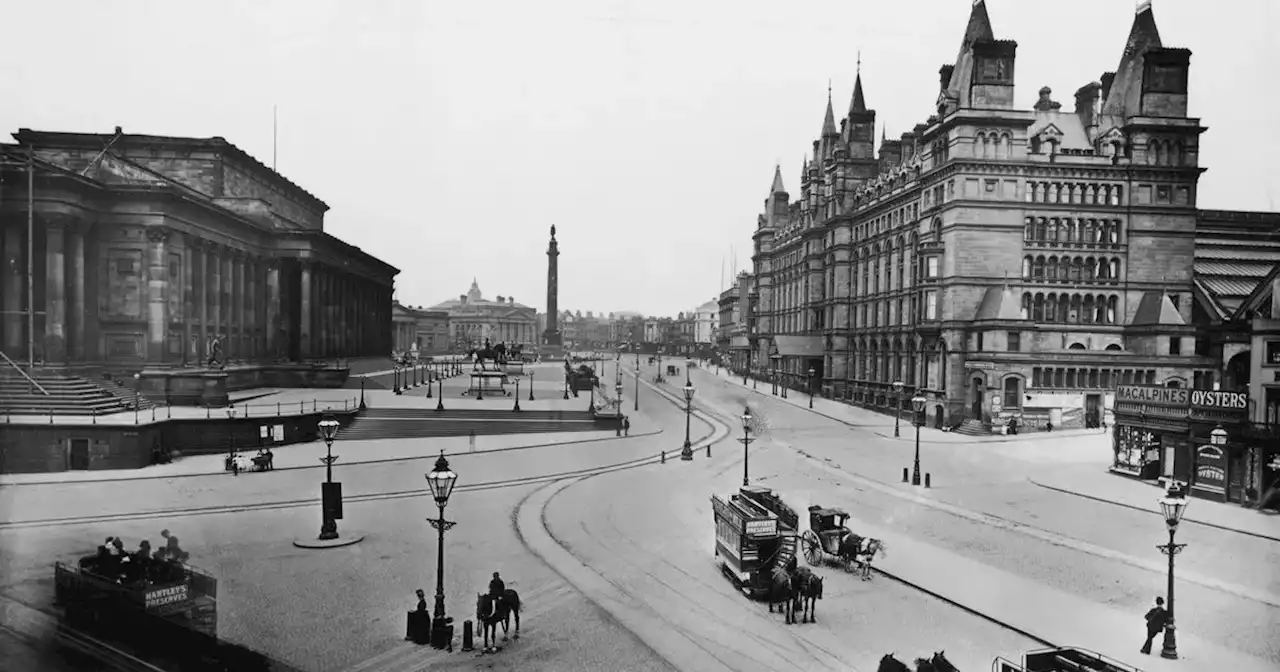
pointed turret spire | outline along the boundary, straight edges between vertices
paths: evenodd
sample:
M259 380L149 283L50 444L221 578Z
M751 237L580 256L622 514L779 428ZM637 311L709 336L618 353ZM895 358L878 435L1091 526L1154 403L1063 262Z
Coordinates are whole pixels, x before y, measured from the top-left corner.
M838 132L836 127L833 109L831 91L831 86L829 81L828 94L828 103L826 108L822 131L822 137L829 137L838 136Z
M978 41L995 39L994 33L984 0L974 0L969 19L958 55L951 72L950 79L944 90L945 97L962 108L968 106L968 84L973 76L974 59L971 46Z
M1144 67L1144 55L1148 50L1161 48L1162 44L1150 1L1146 0L1138 4L1129 36L1113 81L1102 108L1102 113L1107 115L1130 116L1137 114L1140 106L1141 83Z
M994 40L994 34L984 0L974 0L965 34L963 40L961 50L967 50L976 40Z
M775 173L770 193L773 194L786 193L779 164L775 164Z
M849 110L849 114L859 114L868 112L864 97L862 83L860 73L860 57L859 59L859 70L856 76L855 83Z

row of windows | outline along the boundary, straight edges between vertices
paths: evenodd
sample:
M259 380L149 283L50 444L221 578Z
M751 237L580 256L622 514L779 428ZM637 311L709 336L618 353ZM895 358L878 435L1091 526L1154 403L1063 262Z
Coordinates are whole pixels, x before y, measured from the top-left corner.
M1117 323L1118 303L1118 295L1106 295L1039 293L1024 293L1022 297L1021 317L1036 322L1051 322L1071 324L1093 324L1112 325Z
M1066 281L1072 282L1109 281L1118 279L1121 274L1120 257L1065 257L1039 255L1035 257L1029 256L1024 257L1022 268L1022 278L1030 280Z
M1027 183L1026 202L1031 203L1101 205L1120 206L1122 197L1123 188L1119 185L1092 183L1045 182L1033 181Z
M1120 244L1121 220L1085 218L1065 218L1025 217L1024 241L1040 242L1081 243L1100 244Z
M1118 385L1155 385L1156 370L1144 370L1048 367L1033 367L1032 388L1051 388L1074 389L1082 388L1099 389L1111 389Z
M1012 135L1007 132L994 132L978 132L975 138L975 154L978 158L987 159L1012 159Z

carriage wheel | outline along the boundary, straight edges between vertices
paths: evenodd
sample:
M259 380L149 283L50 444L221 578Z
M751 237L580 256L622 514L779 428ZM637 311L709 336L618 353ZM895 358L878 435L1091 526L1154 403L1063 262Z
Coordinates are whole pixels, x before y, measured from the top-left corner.
M817 535L811 530L805 530L801 536L801 541L803 545L803 554L807 562L811 565L818 565L822 557L822 549Z

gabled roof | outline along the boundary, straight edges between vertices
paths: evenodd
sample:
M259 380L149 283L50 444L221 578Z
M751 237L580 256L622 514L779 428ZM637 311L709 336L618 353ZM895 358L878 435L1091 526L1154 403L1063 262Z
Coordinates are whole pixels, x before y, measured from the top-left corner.
M1276 315L1270 315L1270 305L1272 301L1276 282L1280 277L1280 263L1277 263L1272 269L1258 284L1250 294L1231 315L1232 320L1247 319L1250 313L1260 312L1269 315L1273 320Z
M1130 323L1131 326L1185 326L1185 322L1166 293L1162 291L1147 291L1143 296L1133 318Z
M974 321L990 320L1009 321L1024 319L1021 314L1019 299L1007 284L1000 287L988 287L982 301L975 314Z

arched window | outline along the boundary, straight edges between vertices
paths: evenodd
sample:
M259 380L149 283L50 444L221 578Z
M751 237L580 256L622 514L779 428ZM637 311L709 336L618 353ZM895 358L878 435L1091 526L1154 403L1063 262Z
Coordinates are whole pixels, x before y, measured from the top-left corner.
M1048 260L1046 274L1046 279L1055 280L1058 278L1058 257L1052 255Z
M1000 156L1004 159L1012 159L1012 139L1010 133L1005 133L1000 136L1001 143L1000 144L1001 149Z
M1081 321L1085 323L1093 323L1096 314L1095 311L1095 297L1092 295L1085 295L1083 299L1083 313Z
M1047 224L1045 218L1038 218L1036 225L1035 239L1041 241L1045 241L1049 239L1047 235Z
M1078 342L1073 342L1068 349L1071 350L1084 350L1086 349L1084 345Z
M1057 321L1058 307L1057 294L1051 293L1046 297L1045 321L1050 322Z
M1108 297L1104 295L1099 295L1097 298L1096 311L1096 322L1102 324L1110 324L1113 322L1108 319L1111 315L1108 310L1109 302Z
M1079 323L1082 318L1082 297L1078 294L1073 294L1071 297L1071 309L1068 322L1072 323Z
M1043 293L1037 293L1034 298L1033 303L1033 321L1038 322L1044 322L1044 316L1045 301Z
M1032 298L1030 293L1024 293L1022 297L1021 314L1021 319L1030 319L1032 303Z
M1106 346L1105 350L1110 351L1123 351L1120 345L1112 343Z
M1034 261L1033 266L1033 279L1043 279L1045 268L1045 256L1037 256Z
M1058 322L1066 323L1069 322L1070 312L1070 296L1063 294L1058 297L1057 306Z
M1109 275L1111 279L1118 279L1120 276L1120 259L1117 257L1111 259L1110 266L1110 273Z
M1029 241L1034 240L1034 218L1030 217L1026 217L1024 225L1024 240Z
M1022 274L1023 279L1030 279L1032 276L1032 257L1026 256L1023 261Z
M1069 281L1078 282L1081 280L1081 275L1082 259L1079 257L1075 257L1071 261Z

